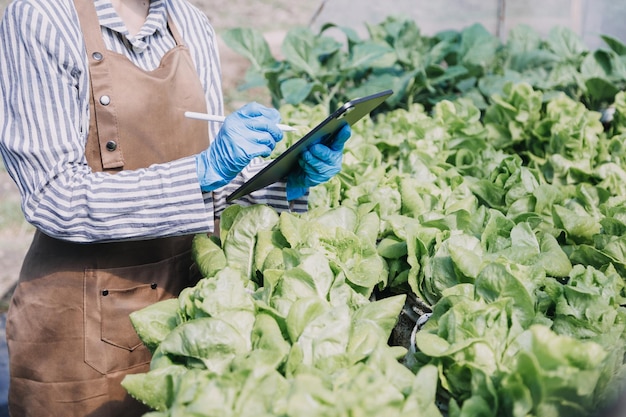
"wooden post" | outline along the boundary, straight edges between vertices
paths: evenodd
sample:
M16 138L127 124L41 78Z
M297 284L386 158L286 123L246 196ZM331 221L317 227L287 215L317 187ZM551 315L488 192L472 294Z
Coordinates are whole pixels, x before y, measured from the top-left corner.
M506 22L505 23L506 17L506 10L505 12L506 6L506 0L498 0L497 11L496 35L499 39L503 40Z
M583 15L582 8L583 10L582 0L571 0L571 26L572 30L582 37L583 33Z
M308 25L309 27L313 26L313 25L321 13L327 1L328 0L322 0L320 4L314 13L310 20Z

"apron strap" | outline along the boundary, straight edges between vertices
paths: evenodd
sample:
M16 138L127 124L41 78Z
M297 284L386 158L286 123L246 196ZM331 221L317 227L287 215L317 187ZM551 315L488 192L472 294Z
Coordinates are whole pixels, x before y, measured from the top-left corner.
M168 27L175 41L177 46L183 46L185 45L182 37L179 32L177 28L174 24L171 17L171 15L168 11L167 15L168 23Z
M91 89L90 98L90 109L94 113L98 131L98 140L103 169L121 169L124 165L124 158L120 144L118 126L115 108L115 98L109 96L113 85L106 59L107 51L101 31L97 14L93 0L74 0L85 41L89 67Z

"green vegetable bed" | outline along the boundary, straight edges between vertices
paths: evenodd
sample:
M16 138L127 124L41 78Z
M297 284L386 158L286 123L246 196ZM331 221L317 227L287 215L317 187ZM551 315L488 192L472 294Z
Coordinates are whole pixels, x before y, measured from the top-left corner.
M220 239L196 236L193 255L205 279L179 296L132 314L132 320L142 340L155 352L149 373L129 376L122 382L129 392L156 410L149 417L186 416L592 416L614 402L624 389L626 328L626 92L617 92L607 104L616 110L604 126L601 114L565 92L543 91L527 82L507 83L482 106L469 97L437 100L430 107L415 103L388 110L356 125L346 147L343 172L327 183L312 189L308 214L278 214L267 206L231 207L222 215ZM416 299L430 313L405 346L394 346L392 335L400 317ZM292 124L324 119L328 104L282 105L280 114Z

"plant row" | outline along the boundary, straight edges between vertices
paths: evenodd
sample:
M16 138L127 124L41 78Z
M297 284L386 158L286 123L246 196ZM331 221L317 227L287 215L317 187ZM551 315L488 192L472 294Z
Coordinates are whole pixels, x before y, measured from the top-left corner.
M392 16L376 24L366 24L367 34L362 37L355 29L328 23L318 31L305 27L296 27L288 32L281 46L281 58L275 58L261 32L248 28L235 28L224 33L223 38L229 47L249 60L251 65L241 88L264 87L269 91L274 107L286 104L324 104L328 111L351 99L391 88L396 92L381 110L407 108L414 103L422 104L429 111L436 102L463 97L470 98L479 109L487 108L493 94L500 94L506 82L526 82L549 98L556 93L564 93L592 110L602 110L612 103L616 93L626 88L626 44L610 36L601 36L607 46L590 51L576 33L566 28L554 27L545 38L529 26L521 25L512 29L504 42L490 33L479 23L461 30L450 30L431 35L423 34L414 20Z
M469 99L442 100L427 111L421 104L388 111L357 123L346 146L343 171L329 182L312 189L308 214L277 213L265 206L232 206L223 213L220 238L198 236L194 243L194 258L205 278L178 297L133 314L132 320L141 338L154 352L150 372L125 378L126 390L155 409L149 416L441 416L590 416L613 402L624 388L626 236L626 93L618 93L611 104L616 110L610 129L603 128L601 115L565 94L547 96L527 83L510 83L482 109ZM432 315L412 337L409 349L386 343L408 296L415 296L431 307ZM282 117L297 125L326 117L325 105L282 106Z

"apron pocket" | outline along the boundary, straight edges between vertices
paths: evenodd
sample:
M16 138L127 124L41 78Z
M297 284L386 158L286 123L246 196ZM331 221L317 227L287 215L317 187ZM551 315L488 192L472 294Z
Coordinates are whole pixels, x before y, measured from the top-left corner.
M140 340L132 325L129 314L164 299L175 297L183 287L189 283L190 257L187 253L156 263L129 267L105 269L85 269L84 283L85 362L100 373L105 374L129 369L150 363L151 358L150 352Z
M126 289L108 288L101 290L100 304L102 317L101 322L101 339L105 342L123 349L131 351L140 346L141 342L136 333L129 318L129 314L158 301L157 292L157 284L145 284Z

